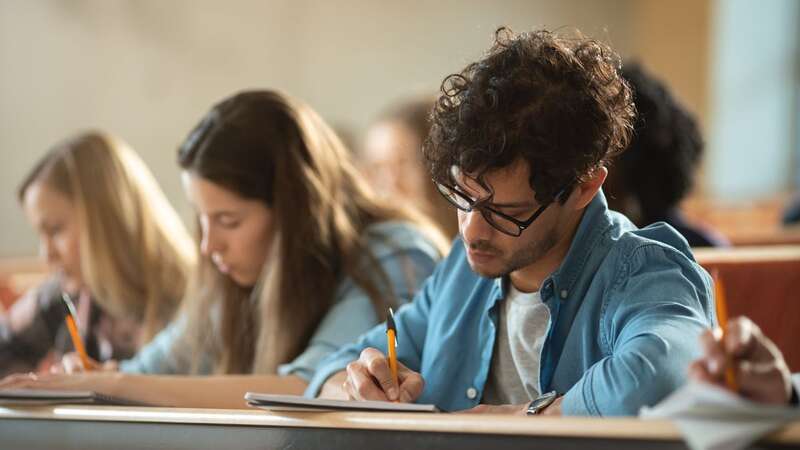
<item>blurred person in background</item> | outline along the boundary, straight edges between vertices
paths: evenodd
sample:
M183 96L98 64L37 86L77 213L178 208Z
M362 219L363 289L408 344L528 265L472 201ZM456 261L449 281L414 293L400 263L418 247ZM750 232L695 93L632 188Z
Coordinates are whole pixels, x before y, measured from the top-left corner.
M48 355L56 358L73 348L65 322L64 295L69 296L77 307L79 327L90 357L98 361L131 357L170 321L183 295L196 255L192 239L144 163L130 147L118 138L104 132L85 132L69 138L54 146L25 178L18 191L19 201L30 223L39 235L40 251L51 272L46 280L17 300L11 308L0 316L0 374L36 370Z
M700 131L695 119L673 96L667 87L638 64L630 63L623 66L622 74L631 87L637 111L637 117L631 142L627 150L617 157L609 168L609 175L603 188L608 200L609 208L622 213L638 226L642 227L657 222L666 222L686 238L691 247L725 246L729 245L727 240L717 232L704 225L689 220L680 210L680 203L692 190L696 171L701 161L704 145Z
M429 118L435 99L434 95L424 95L396 104L384 111L368 130L361 156L363 172L376 191L382 196L412 204L436 222L448 238L453 238L458 232L457 216L435 187L429 176L422 153L422 145L429 133L431 124Z
M396 307L410 301L446 249L447 241L430 221L408 205L396 205L376 197L352 163L348 150L321 117L305 103L276 91L257 90L238 93L213 106L179 147L178 156L185 192L197 215L201 259L178 318L132 359L119 362L117 373L110 370L41 377L13 376L0 383L0 387L89 390L157 405L183 407L240 408L246 391L301 394L320 360L384 319L389 306ZM68 372L83 369L73 353L63 364Z

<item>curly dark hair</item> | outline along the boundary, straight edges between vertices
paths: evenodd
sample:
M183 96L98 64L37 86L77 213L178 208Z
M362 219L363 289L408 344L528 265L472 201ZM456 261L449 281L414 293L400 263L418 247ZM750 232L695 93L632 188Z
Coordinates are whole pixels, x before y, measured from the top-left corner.
M483 58L466 66L460 73L448 75L442 83L441 92L432 114L432 129L423 151L434 181L452 183L450 169L454 166L479 178L488 171L505 167L521 157L531 166L530 184L539 202L552 201L560 190L573 184L626 148L635 114L629 86L619 75L620 57L605 44L582 36L563 37L545 30L517 34L504 27L496 30L494 44Z
M622 70L622 75L631 86L638 115L628 150L616 159L614 170L620 181L620 188L626 190L637 199L643 214L643 220L647 222L663 219L668 211L676 206L693 187L695 170L702 156L704 145L700 131L693 115L676 100L665 85L646 71L638 63L626 63Z

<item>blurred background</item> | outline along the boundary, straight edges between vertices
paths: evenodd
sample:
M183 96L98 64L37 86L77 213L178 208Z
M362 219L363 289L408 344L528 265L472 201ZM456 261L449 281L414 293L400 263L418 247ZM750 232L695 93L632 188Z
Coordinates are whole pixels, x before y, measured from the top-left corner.
M254 87L281 89L306 101L338 129L355 148L362 144L366 127L389 104L409 96L436 90L444 76L460 69L487 49L497 26L508 25L515 30L574 28L607 42L628 59L636 59L670 86L678 98L697 116L708 145L695 190L685 203L687 214L714 225L736 243L769 241L780 227L780 213L793 192L800 188L800 1L684 0L435 1L346 0L342 1L84 0L0 0L0 256L13 258L35 256L37 240L16 201L16 189L22 177L52 144L80 129L104 128L127 140L151 168L172 203L188 221L191 212L182 192L175 157L177 146L212 103L236 91Z

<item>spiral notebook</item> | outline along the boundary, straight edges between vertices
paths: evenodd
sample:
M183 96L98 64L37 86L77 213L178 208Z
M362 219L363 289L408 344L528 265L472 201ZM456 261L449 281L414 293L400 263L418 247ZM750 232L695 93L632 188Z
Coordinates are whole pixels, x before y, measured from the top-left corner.
M28 389L0 389L0 405L43 405L76 404L111 405L130 406L149 406L143 403L118 397L109 396L90 391L49 390Z
M249 406L275 411L371 411L394 412L424 412L429 413L440 412L435 405L429 404L402 403L378 401L354 401L319 399L311 399L300 396L264 394L249 392L244 396Z

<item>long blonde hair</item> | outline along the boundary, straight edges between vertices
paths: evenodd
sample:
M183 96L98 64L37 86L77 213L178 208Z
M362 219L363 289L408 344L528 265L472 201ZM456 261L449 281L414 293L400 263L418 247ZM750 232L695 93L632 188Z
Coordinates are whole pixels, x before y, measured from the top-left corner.
M261 200L274 212L275 234L259 281L253 289L239 287L213 267L208 257L201 260L196 295L189 308L190 342L196 343L195 360L213 354L214 371L224 373L273 373L279 365L290 361L302 352L319 323L334 301L334 293L344 277L349 277L369 295L379 317L385 316L385 305L394 303L390 282L365 244L363 234L368 225L388 220L403 220L418 225L444 253L447 243L435 226L418 213L380 202L360 177L341 141L317 114L305 104L275 91L250 91L237 94L216 105L192 132L178 153L181 167L245 198ZM364 267L379 269L368 274Z
M196 252L191 238L179 217L167 200L148 168L133 150L120 139L102 132L93 131L79 134L56 145L34 168L21 185L18 195L21 202L30 185L41 182L67 196L73 204L79 229L81 271L86 286L99 305L113 316L133 318L142 324L142 340L146 342L169 322L184 295L187 279L196 260Z

